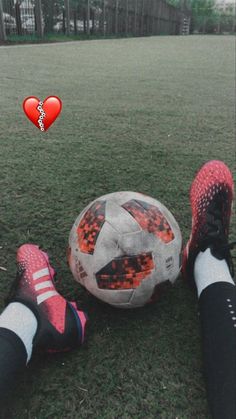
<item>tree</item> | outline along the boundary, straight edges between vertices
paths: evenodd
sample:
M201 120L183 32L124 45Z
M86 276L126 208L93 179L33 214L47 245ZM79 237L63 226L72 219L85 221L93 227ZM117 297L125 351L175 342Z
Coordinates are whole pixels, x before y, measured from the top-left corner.
M47 33L53 32L53 26L55 22L54 20L55 18L53 17L58 15L57 14L55 8L56 4L55 4L54 0L42 0L42 8L45 26L44 30L46 34Z
M7 13L12 15L13 14L14 16L14 0L2 0L2 5L4 14L5 13Z
M235 32L235 11L233 5L229 5L224 11L218 11L218 29L217 31L218 33L223 32Z
M188 9L191 11L192 19L192 25L191 23L192 30L197 30L204 33L207 32L213 32L215 27L217 26L217 12L215 8L215 0L168 0L169 3L184 10Z
M92 29L91 31L94 32L95 28L95 14L97 10L98 9L102 10L103 4L103 0L70 0L71 8L72 11L78 12L78 14L82 17L84 24L84 33L88 33L90 32L89 24L90 18L92 21Z
M209 31L209 29L213 26L216 21L215 4L214 0L192 0L191 3L191 7L193 20L195 28L204 33Z

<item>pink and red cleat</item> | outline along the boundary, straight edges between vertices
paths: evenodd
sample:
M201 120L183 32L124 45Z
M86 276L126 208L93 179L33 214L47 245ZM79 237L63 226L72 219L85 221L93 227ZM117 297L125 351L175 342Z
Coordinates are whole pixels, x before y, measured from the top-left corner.
M193 275L194 265L196 257L200 251L204 251L209 247L213 256L219 259L225 259L231 269L230 245L228 243L229 228L233 195L233 180L232 175L229 169L222 161L212 160L203 165L197 174L191 186L190 193L190 200L192 212L192 231L188 242L184 250L183 255L182 272L185 279L194 281Z
M36 347L48 352L58 352L72 349L83 343L87 318L85 312L78 310L75 302L69 302L58 293L55 287L54 282L55 271L50 265L48 255L37 246L32 244L24 244L17 250L17 277L12 287L8 301L17 301L22 303L29 307L36 316L38 323L38 328L33 342Z

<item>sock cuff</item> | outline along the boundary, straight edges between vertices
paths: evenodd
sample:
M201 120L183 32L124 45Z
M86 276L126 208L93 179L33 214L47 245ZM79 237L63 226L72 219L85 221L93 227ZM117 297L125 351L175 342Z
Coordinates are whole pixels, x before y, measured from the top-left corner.
M227 263L224 259L220 260L214 257L211 253L210 247L203 252L201 252L197 255L194 266L194 275L196 287L197 287L198 297L200 297L202 292L208 287L212 284L219 282L220 283L224 282L229 283L234 286L234 281L230 273Z
M222 281L220 281L212 283L205 288L201 293L199 300L199 302L207 297L210 292L213 300L215 296L218 300L218 298L222 298L222 296L226 296L226 298L230 292L230 296L232 292L232 290L236 291L235 284L228 282Z
M28 357L27 361L29 361L31 357L32 353L32 341L35 334L37 330L37 326L38 324L37 319L34 314L30 308L20 302L14 301L9 304L2 313L0 317L0 328L8 329L16 334L22 341L26 349Z
M14 298L7 302L6 307L10 304L13 303L18 303L22 304L32 311L35 316L37 320L38 323L40 319L40 317L36 308L35 307L35 306L31 301L24 298Z

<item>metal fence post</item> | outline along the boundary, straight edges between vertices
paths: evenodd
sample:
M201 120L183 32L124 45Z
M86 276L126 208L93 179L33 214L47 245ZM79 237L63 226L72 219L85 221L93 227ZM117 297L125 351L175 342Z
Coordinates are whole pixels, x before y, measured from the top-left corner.
M0 0L0 40L5 41L6 41L6 34L4 22L3 15L3 13L2 0Z
M141 36L145 35L144 34L144 0L142 0L142 4L141 15L141 30L140 28Z
M21 16L20 3L17 1L15 4L15 9L16 25L17 35L22 35L22 31Z
M87 0L87 35L90 35L90 0Z
M74 35L77 35L77 13L75 8L73 11L74 26Z
M103 14L102 18L103 30L103 36L105 36L106 32L106 26L105 28L106 20L105 22L106 16L106 5L105 0L103 0Z
M134 34L136 37L137 33L137 20L138 4L138 0L135 0L135 4L134 15Z
M41 0L35 0L35 9L36 27L37 34L41 39L43 36L43 30L42 13L42 9Z
M64 0L65 7L66 19L66 35L70 35L70 13L69 0Z
M66 23L66 18L65 7L63 7L62 14L62 19L63 17L62 23L62 27L63 33L65 36L66 32L66 25L65 21Z
M125 23L125 30L126 36L128 35L129 27L129 0L126 0L126 8Z
M152 0L152 15L151 30L151 34L154 35L155 31L155 7L156 3L155 5L155 0Z
M116 0L115 7L115 34L118 34L118 14L119 0Z
M157 21L157 34L160 34L161 32L161 26L162 10L162 0L159 0L159 4L157 16L158 20Z

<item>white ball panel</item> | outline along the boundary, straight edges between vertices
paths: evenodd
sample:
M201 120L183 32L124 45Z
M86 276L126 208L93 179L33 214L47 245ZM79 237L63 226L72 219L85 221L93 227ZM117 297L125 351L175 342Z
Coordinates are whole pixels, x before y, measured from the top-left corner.
M94 276L94 280L90 280L86 282L86 288L95 296L101 300L109 304L114 305L118 305L120 308L120 305L128 303L132 297L133 292L134 290L133 289L127 290L110 290L98 289L97 285L95 277Z
M147 302L151 297L153 293L153 291L158 281L158 280L155 269L154 272L153 272L142 281L139 287L134 290L130 303L135 307L136 306L142 306L147 303Z
M117 205L121 206L126 202L133 199L141 200L149 202L148 199L152 199L150 200L155 201L154 199L150 198L150 197L138 192L126 191L119 191L117 192L113 192L106 195L104 195L98 198L98 200L104 200L107 202L111 201L116 203ZM92 204L91 202L90 206Z
M176 252L176 239L168 244L160 243L158 247L154 253L154 258L156 265L156 270L158 278L158 283L164 282L164 281L168 280L173 283L176 279L179 273L179 253L181 249L181 245Z
M142 229L141 228L135 219L123 208L113 200L110 200L106 202L106 207L105 218L120 235L128 233L140 231Z
M148 231L141 230L140 232L121 235L119 239L119 246L123 251L124 254L128 254L129 255L133 254L137 254L149 252L153 252L156 248L157 244L157 239L154 235L147 232Z
M116 257L122 255L122 253L118 246L119 236L118 234L109 223L105 221L99 234L97 240L93 256L93 272L96 273L105 266L112 260Z

